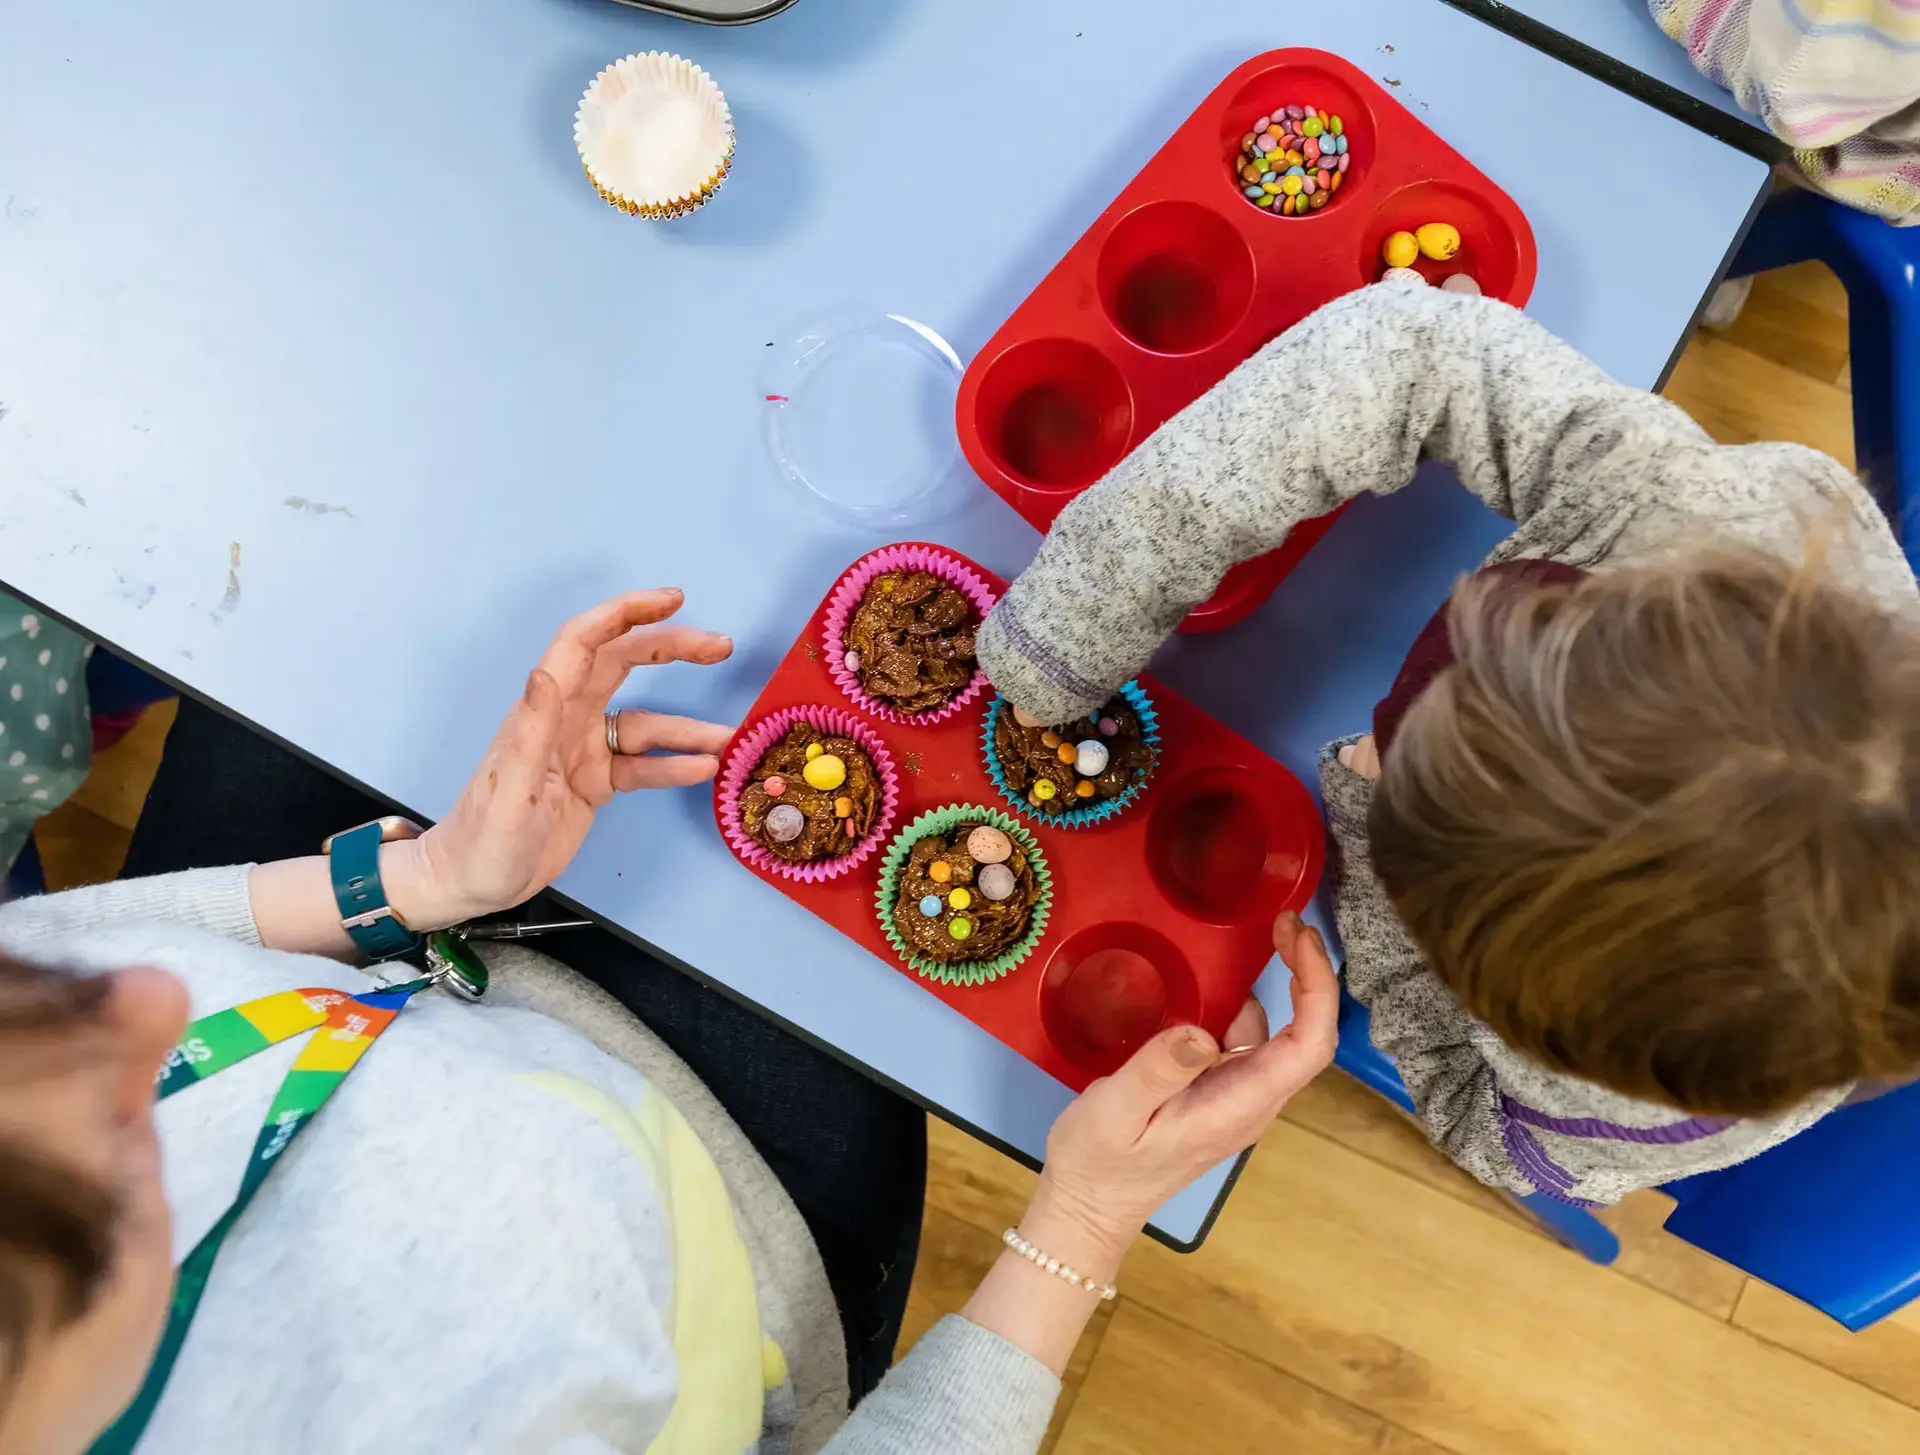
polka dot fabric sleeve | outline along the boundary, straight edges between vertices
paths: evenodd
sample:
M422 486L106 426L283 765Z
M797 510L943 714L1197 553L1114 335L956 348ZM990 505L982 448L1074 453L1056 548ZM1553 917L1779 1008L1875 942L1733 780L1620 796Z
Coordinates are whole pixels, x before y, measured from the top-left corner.
M13 597L0 592L0 863L10 866L28 840L34 822L69 797L85 778L90 768L91 730L84 671L91 648L77 633L46 619Z

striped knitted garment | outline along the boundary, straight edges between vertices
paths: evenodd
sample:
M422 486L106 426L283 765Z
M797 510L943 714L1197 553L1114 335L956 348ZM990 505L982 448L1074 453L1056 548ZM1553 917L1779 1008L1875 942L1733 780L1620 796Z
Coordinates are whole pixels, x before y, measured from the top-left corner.
M1796 168L1813 187L1841 202L1903 225L1920 222L1920 0L1647 0L1654 19L1668 36L1685 47L1699 72L1728 89L1744 109L1760 118L1777 137L1793 145Z

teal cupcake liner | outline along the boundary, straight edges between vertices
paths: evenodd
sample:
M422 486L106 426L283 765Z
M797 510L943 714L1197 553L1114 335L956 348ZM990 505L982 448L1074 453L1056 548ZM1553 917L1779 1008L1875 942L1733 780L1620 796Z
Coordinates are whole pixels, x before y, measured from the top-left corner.
M976 986L1004 977L1029 956L1048 925L1052 898L1051 875L1037 841L1025 827L1000 811L976 805L952 804L922 814L897 834L882 858L875 904L880 927L901 960L923 978L951 985ZM944 833L968 821L990 825L1007 834L1027 856L1039 893L1031 910L1028 933L1016 945L992 960L947 965L916 955L897 932L892 918L899 894L899 879L914 843L929 833Z
M1159 750L1157 715L1144 689L1135 681L1123 685L1117 694L1134 710L1141 724L1143 738L1154 758L1147 771L1121 796L1054 814L1044 814L1009 786L993 744L1000 713L1010 709L1004 697L995 697L986 712L982 743L984 769L1000 795L1021 817L1053 828L1080 829L1102 824L1127 809L1145 789L1157 770Z

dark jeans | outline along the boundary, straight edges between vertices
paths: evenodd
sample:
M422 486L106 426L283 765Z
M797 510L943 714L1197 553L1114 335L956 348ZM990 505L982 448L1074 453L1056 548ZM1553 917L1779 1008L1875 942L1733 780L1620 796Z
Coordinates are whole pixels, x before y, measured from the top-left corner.
M918 1246L926 1171L925 1120L920 1110L861 1074L610 933L597 929L552 936L536 943L620 999L693 1069L733 1117L796 1202L820 1249L846 1331L852 1389L857 1400L886 1372L899 1333ZM215 865L311 855L326 835L389 811L386 806L214 711L184 697L123 872L130 877ZM527 917L570 918L570 913L536 900ZM757 892L742 879L739 893Z

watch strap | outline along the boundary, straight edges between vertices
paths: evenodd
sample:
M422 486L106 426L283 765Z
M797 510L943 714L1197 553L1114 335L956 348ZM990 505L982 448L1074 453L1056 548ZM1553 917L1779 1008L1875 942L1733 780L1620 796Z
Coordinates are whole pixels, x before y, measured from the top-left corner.
M381 824L374 821L334 837L329 852L330 875L342 924L358 949L375 961L391 959L410 952L420 944L422 937L404 924L389 905L380 875L380 850L383 839Z

